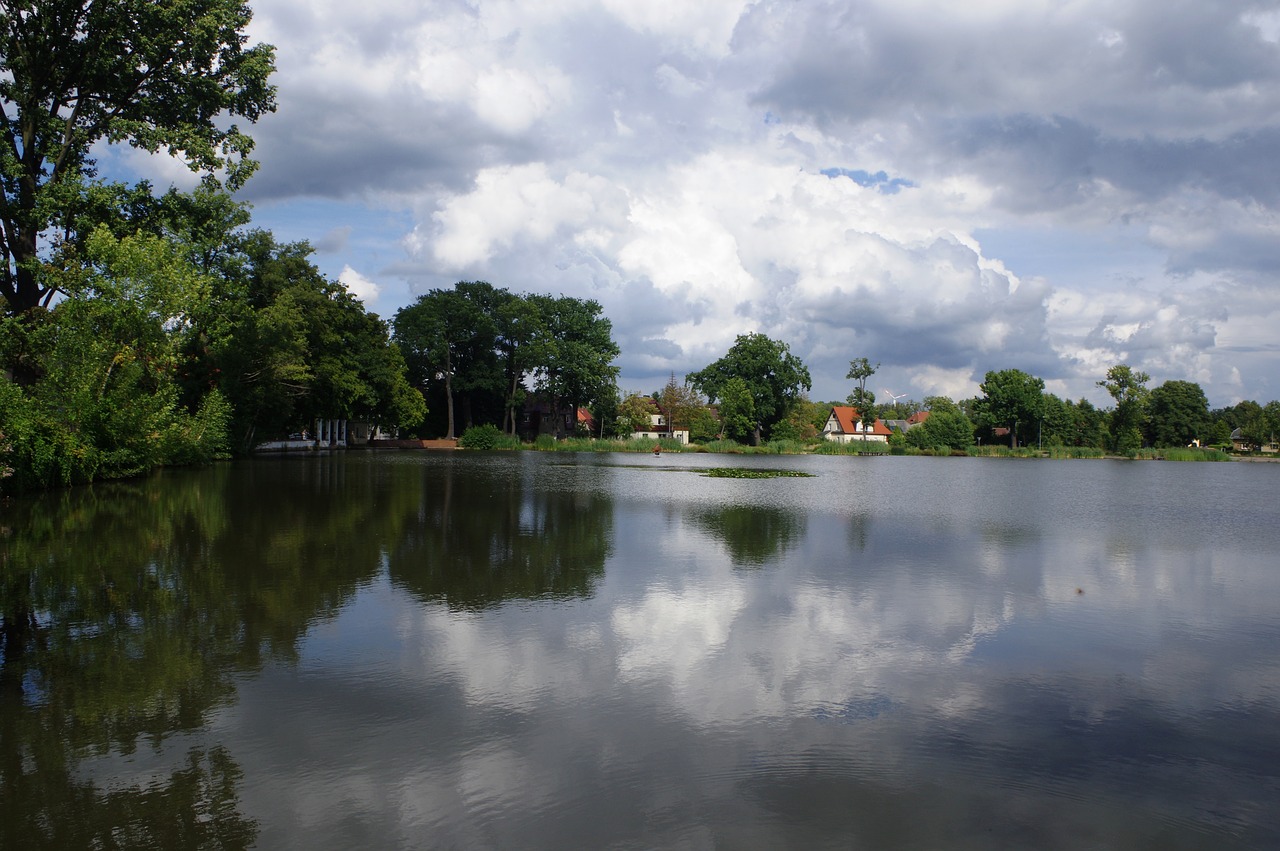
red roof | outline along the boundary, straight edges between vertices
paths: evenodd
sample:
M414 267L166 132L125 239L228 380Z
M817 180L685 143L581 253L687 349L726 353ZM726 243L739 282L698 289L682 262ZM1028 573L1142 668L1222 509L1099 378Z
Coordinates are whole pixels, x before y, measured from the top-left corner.
M916 425L923 424L929 417L931 413L930 411L917 411L907 418L907 423L910 425Z
M832 412L835 416L841 432L852 434L856 431L857 412L855 408L848 406L834 406Z
M841 432L848 434L862 434L857 427L860 417L858 410L850 406L834 406L831 413L835 415ZM890 436L891 432L881 419L876 419L869 430L864 433L868 435Z

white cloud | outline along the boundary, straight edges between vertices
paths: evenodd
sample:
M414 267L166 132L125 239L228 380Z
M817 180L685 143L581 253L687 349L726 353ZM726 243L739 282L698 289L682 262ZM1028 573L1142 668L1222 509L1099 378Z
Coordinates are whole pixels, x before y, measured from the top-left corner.
M377 300L382 288L376 283L355 270L347 264L342 270L338 277L339 282L349 290L354 296L362 301L367 308L372 308Z

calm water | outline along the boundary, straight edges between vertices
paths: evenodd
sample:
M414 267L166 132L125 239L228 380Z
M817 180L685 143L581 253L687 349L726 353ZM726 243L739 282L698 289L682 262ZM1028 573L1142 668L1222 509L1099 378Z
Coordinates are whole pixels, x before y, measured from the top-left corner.
M1209 849L1280 848L1280 465L976 459L413 453L266 459L13 502L0 508L0 596L6 625L0 703L0 847L524 848ZM700 467L796 467L814 477L765 480L708 479Z

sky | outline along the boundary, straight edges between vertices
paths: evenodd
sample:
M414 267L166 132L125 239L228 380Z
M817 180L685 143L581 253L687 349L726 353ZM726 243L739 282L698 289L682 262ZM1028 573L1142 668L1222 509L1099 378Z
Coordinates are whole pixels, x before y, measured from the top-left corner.
M648 393L723 356L739 334L758 332L787 343L811 370L814 400L841 400L850 392L849 361L865 356L881 367L866 385L880 397L974 396L987 370L1022 368L1062 397L1110 402L1097 383L1118 362L1149 372L1151 388L1171 379L1199 382L1214 407L1280 398L1280 2L1177 0L754 2L750 0L375 0L256 0L249 38L276 45L278 110L252 127L260 169L239 196L253 205L255 225L316 247L315 262L386 319L432 288L478 279L512 291L594 298L614 325L621 389ZM181 164L112 149L112 165L165 184L192 182Z

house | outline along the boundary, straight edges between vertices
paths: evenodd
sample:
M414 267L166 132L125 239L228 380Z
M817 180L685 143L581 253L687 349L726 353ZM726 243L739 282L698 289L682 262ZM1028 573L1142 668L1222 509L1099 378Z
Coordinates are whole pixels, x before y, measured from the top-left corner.
M675 428L669 427L667 417L662 408L655 402L649 415L649 427L645 430L637 430L632 433L632 438L649 439L669 438L674 439L686 445L690 442L689 432L688 428Z
M1272 454L1280 452L1280 445L1274 440L1268 442L1260 446L1251 442L1245 437L1241 428L1236 428L1231 433L1230 437L1234 451L1246 452L1259 451L1263 453Z
M882 420L877 419L871 424L864 423L855 408L848 406L833 406L823 429L824 439L842 443L846 443L857 440L865 440L869 442L887 442L891 432Z
M571 407L562 405L558 411L553 411L551 403L541 396L533 395L526 398L520 421L519 431L522 441L531 442L540 435L573 436L576 432L577 425L583 421L584 408L575 409ZM587 419L594 423L587 411Z

